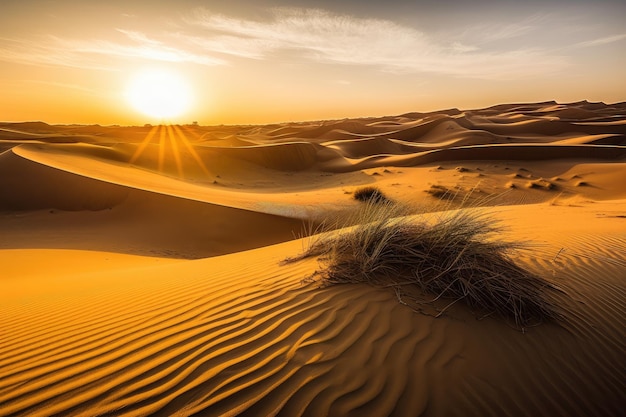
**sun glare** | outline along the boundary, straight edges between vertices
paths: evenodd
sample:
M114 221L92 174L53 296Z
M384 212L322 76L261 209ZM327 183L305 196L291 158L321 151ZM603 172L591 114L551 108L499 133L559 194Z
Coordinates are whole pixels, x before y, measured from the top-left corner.
M162 70L148 70L137 74L130 82L126 92L126 96L130 104L138 111L148 116L161 119L170 119L181 115L188 111L191 104L192 95L189 86L181 76L173 72Z

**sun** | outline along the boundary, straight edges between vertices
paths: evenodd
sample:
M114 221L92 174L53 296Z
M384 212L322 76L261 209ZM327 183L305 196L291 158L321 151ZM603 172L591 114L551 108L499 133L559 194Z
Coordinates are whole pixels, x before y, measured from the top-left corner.
M130 104L138 111L150 117L161 119L170 119L180 116L190 109L192 99L192 95L188 84L182 76L176 72L159 69L151 69L137 73L129 82L126 92L126 97Z

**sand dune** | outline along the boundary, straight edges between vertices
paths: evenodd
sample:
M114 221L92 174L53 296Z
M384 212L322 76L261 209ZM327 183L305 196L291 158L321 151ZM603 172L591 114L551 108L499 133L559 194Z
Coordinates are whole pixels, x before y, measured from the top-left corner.
M0 215L0 416L97 415L235 415L562 416L621 415L625 399L624 367L626 303L626 141L625 105L583 102L563 104L552 102L509 104L468 111L458 109L373 118L260 126L148 126L142 127L52 126L39 122L0 124ZM522 331L498 317L482 318L459 303L437 319L424 306L401 303L403 297L388 289L353 284L323 287L305 280L320 266L314 258L287 264L280 262L301 252L308 239L297 239L305 228L359 206L352 193L364 185L376 186L395 201L421 206L423 210L453 209L487 211L507 227L502 236L531 246L515 255L515 261L561 289L550 296L564 318Z
M298 242L194 262L153 265L125 265L114 272L99 270L23 277L17 276L4 283L10 290L3 305L2 384L3 413L58 413L191 414L204 411L212 415L244 414L267 415L277 411L291 415L311 414L346 415L365 407L376 414L414 415L419 412L445 415L460 409L466 414L603 415L620 411L623 382L618 364L623 360L623 325L613 318L624 315L624 233L612 231L599 239L595 225L608 222L593 215L595 209L571 217L586 224L582 235L550 226L563 212L562 208L541 206L523 210L504 208L505 217L519 224L526 215L544 220L518 232L542 240L546 228L559 237L524 261L543 273L556 274L553 279L573 295L574 315L565 327L544 324L525 335L496 320L478 321L460 309L443 320L417 314L398 303L392 293L361 286L345 286L322 289L300 285L300 279L316 266L312 260L291 266L277 266L281 256L301 250ZM34 257L39 261L68 255L48 250ZM48 289L36 292L19 284L26 279L35 287ZM624 210L623 203L603 207ZM567 249L553 261L560 245ZM602 270L602 286L594 282Z
M84 249L197 258L239 251L291 239L294 231L301 228L302 220L194 200L134 188L60 170L22 158L10 152L0 155L0 191L3 197L0 206L0 210L25 213L18 217L8 216L0 220L5 231L15 231L16 235L0 241L1 248L35 248L44 243L44 247L71 248L73 243ZM22 234L21 224L26 221L42 226L35 237L30 234ZM95 239L84 239L92 234Z

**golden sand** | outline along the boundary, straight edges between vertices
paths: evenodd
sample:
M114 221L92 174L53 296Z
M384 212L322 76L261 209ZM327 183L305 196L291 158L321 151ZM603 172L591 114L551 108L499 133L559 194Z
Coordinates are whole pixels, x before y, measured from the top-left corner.
M527 415L564 416L619 415L624 407L626 332L626 104L547 103L503 105L463 112L454 110L387 117L260 126L123 128L88 126L50 126L40 123L0 124L0 301L0 415L187 415L444 416ZM280 261L301 251L305 240L297 239L306 224L358 206L351 193L365 185L378 186L389 198L433 210L442 205L436 190L448 190L447 207L469 207L478 204L506 225L506 239L530 242L532 250L520 252L514 260L562 289L557 301L566 318L522 331L494 316L480 320L463 305L455 306L437 319L399 303L393 291L356 284L325 287L302 281L319 266L314 258L284 265Z

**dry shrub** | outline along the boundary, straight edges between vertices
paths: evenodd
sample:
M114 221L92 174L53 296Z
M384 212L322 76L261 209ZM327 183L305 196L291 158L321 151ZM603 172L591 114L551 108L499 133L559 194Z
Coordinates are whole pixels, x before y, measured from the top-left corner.
M353 196L355 200L367 202L380 203L390 202L390 200L380 189L370 186L358 188L355 192Z
M458 301L463 301L473 309L488 315L494 314L513 319L520 328L558 317L555 307L545 298L545 292L553 287L548 282L516 265L509 255L521 245L493 238L496 232L500 230L492 218L477 210L460 210L428 215L408 216L407 210L389 202L377 203L370 200L345 223L357 225L337 232L322 234L310 241L309 246L301 256L290 261L312 256L320 256L321 268L311 277L325 284L364 283L399 289L405 286L413 286L425 295L430 294L428 304L444 298L452 300L439 314Z
M430 189L425 190L425 192L439 199L446 200L454 200L458 195L458 188L456 191L449 188L445 186L436 184L437 185L431 185Z

